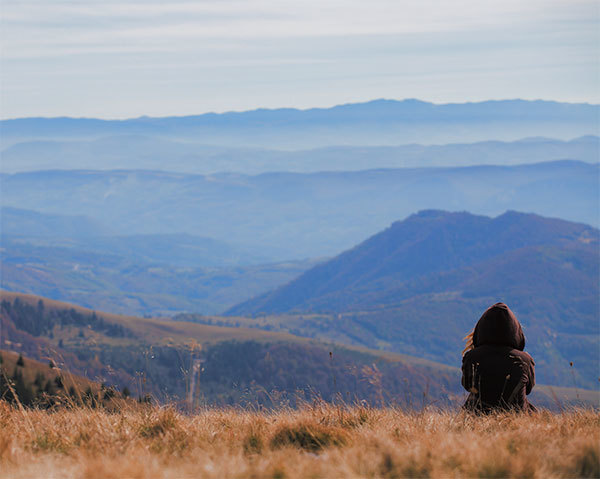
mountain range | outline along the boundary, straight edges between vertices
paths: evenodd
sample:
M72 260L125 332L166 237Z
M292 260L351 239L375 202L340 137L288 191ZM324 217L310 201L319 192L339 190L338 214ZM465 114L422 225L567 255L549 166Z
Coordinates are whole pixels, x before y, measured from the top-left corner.
M487 165L514 165L566 159L597 163L600 159L600 137L589 135L566 141L539 137L522 139L510 142L492 141L438 145L413 144L397 146L330 146L313 149L292 151L261 148L204 145L197 142L138 135L120 135L87 140L33 140L12 145L0 153L2 158L1 171L7 173L54 169L68 170L76 169L111 170L118 169L165 170L179 173L208 174L231 172L253 175L276 171L307 173L323 171L354 171L381 168L403 168Z
M289 173L269 173L253 176L239 174L197 175L151 171L43 171L0 175L3 207L25 209L52 215L84 216L121 236L183 234L214 239L272 261L331 256L351 247L397 220L405 217L420 209L435 208L467 210L477 214L496 215L511 209L582 222L597 226L600 218L599 193L599 165L575 161L558 161L530 165L508 166L481 166L450 168L410 168L371 170L353 172Z
M110 120L67 118L28 118L4 120L0 123L4 148L16 143L33 139L90 139L116 135L140 135L193 141L209 145L244 146L289 149L303 149L334 145L396 145L410 143L432 144L483 141L491 139L509 141L527 137L541 136L564 139L598 134L598 105L561 103L549 101L504 100L457 104L434 104L417 100L381 100L336 106L331 108L259 110L180 117L152 118L146 117L124 120Z

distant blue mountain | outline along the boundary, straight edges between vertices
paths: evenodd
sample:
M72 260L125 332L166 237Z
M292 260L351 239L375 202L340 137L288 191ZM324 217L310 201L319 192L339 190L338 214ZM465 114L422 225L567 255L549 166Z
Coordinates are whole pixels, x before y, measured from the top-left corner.
M259 314L279 313L292 311L305 312L338 312L356 310L369 310L390 307L415 294L445 291L444 287L452 288L460 285L463 278L453 284L446 278L423 282L422 277L474 266L526 248L563 248L592 256L599 251L599 231L587 225L510 211L495 218L434 210L424 210L392 225L387 229L373 236L357 246L307 271L291 283L230 310L232 314L244 313ZM598 257L590 261L579 261L568 268L580 271L590 276L590 287L599 278L593 278L594 272L598 272ZM526 276L522 271L517 273L511 281L510 290ZM464 274L477 277L482 273L466 269ZM506 284L505 278L496 278L497 284ZM498 288L498 293L507 293L508 287ZM481 289L482 284L470 284L471 288ZM543 284L541 276L536 284Z
M543 136L565 139L591 134L598 134L599 105L573 104L544 101L506 100L456 104L434 104L417 100L375 100L369 102L303 110L291 109L261 109L243 112L213 113L191 116L156 118L143 117L125 120L110 120L67 118L26 118L1 121L0 129L4 147L28 139L50 139L96 138L109 135L143 135L183 139L214 145L267 147L293 149L337 145L394 145L417 142L426 144L481 141L490 139L513 140L529 136Z

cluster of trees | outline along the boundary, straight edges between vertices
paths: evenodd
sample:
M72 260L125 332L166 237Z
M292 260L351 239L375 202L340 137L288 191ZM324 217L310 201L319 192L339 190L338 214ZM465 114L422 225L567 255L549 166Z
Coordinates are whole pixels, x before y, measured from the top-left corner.
M53 378L47 378L43 372L39 371L35 374L35 378L33 382L27 381L24 370L26 368L25 359L20 355L11 374L4 366L4 360L0 354L0 398L12 403L17 403L17 399L24 406L40 405L41 406L50 406L55 403L58 391L65 389L62 378L59 374ZM75 392L72 387L70 392L75 396Z
M84 390L78 390L72 385L68 387L64 384L63 376L50 373L47 377L41 370L36 371L33 381L26 379L34 375L26 373L27 361L20 355L11 374L8 370L0 353L0 400L4 400L12 404L19 403L26 407L43 407L48 408L63 403L65 398L67 403L95 407L99 407L111 399L117 397L127 398L131 395L127 387L120 394L114 387L102 384L96 392L89 386ZM54 369L54 364L50 360L48 370Z
M120 337L130 336L130 332L121 325L106 321L95 313L87 314L79 312L73 308L67 309L50 309L45 307L43 300L39 300L36 307L21 300L17 297L11 302L5 299L0 304L0 311L13 321L16 327L34 336L52 335L52 331L55 326L61 327L68 326L88 327L109 336Z

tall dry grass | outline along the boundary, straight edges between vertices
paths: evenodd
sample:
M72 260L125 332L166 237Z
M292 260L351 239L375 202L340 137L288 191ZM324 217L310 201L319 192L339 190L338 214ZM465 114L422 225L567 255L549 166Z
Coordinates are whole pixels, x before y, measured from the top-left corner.
M481 477L485 478L508 477L531 478L600 477L600 414L589 410L575 410L558 414L543 412L532 415L506 413L479 417L461 412L429 411L410 413L395 409L335 406L318 403L297 410L257 411L206 409L191 415L181 414L172 408L127 404L118 412L81 408L47 411L18 409L0 401L0 477L7 478L256 478L320 478Z

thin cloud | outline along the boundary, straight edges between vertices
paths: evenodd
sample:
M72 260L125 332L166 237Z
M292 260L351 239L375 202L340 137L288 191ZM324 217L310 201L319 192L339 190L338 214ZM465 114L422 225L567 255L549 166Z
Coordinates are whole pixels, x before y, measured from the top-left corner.
M189 107L186 98L202 95L204 108L216 110L278 105L308 106L314 104L380 97L416 97L454 100L487 97L530 97L537 94L536 84L554 98L598 101L598 54L598 2L589 0L471 0L454 2L427 0L336 0L174 1L54 1L2 0L0 59L3 73L2 91L3 115L33 114L36 108L49 112L78 110L77 115L114 108L112 115L133 116L148 113L157 114L168 105L172 114ZM35 103L26 91L36 91ZM72 100L72 92L79 92L78 100Z

